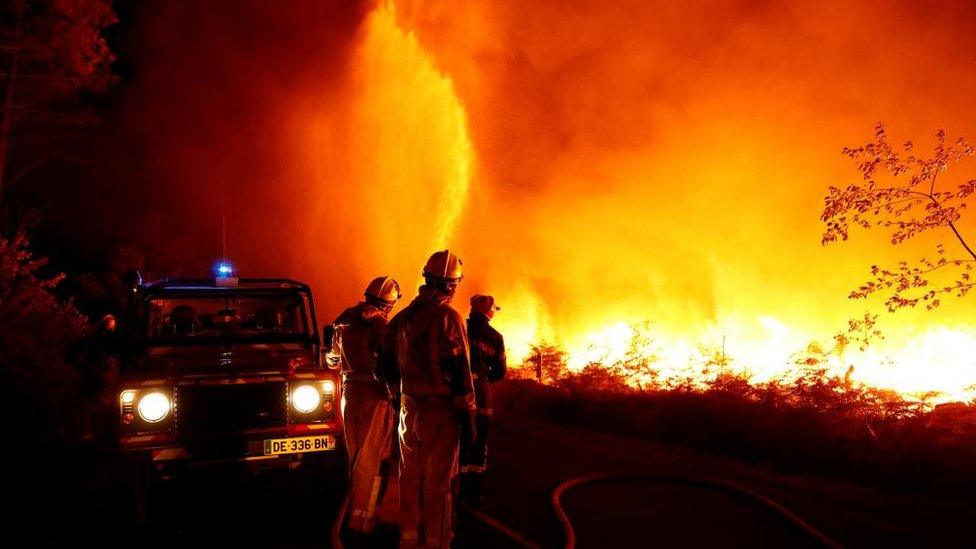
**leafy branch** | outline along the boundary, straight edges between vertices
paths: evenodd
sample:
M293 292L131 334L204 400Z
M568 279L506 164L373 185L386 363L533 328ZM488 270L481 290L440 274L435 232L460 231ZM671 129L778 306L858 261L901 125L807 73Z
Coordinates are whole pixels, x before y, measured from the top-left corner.
M880 291L891 292L885 303L890 312L924 303L927 309L939 307L941 295L952 294L963 298L973 287L970 273L976 260L976 254L958 227L967 206L967 200L976 190L976 179L971 179L952 188L939 189L940 177L953 165L974 155L974 147L963 137L949 143L943 129L936 132L936 143L930 157L915 154L914 145L910 140L897 147L891 144L884 125L879 123L876 127L874 140L860 147L845 147L841 153L853 161L862 176L862 182L842 188L829 186L820 220L826 224L821 240L823 245L848 239L852 228L890 230L891 245L899 245L925 232L949 229L964 258L948 258L943 243L937 245L937 261L932 261L922 256L914 265L904 261L892 268L871 265L871 278L848 295L853 299L862 299Z

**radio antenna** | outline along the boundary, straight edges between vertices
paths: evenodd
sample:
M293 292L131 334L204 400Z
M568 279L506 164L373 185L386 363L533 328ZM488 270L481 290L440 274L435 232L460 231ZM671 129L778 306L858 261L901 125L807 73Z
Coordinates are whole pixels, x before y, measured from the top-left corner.
M221 221L221 258L224 262L227 258L226 251L226 222L225 224L226 216L222 214Z

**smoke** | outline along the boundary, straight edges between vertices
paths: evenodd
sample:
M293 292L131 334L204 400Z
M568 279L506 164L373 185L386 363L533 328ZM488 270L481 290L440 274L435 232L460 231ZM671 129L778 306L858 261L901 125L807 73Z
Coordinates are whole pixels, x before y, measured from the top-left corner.
M80 172L59 183L73 198L64 206L63 223L83 225L71 235L83 241L106 240L115 245L133 244L147 252L148 268L157 274L204 276L221 254L221 218L227 218L227 253L245 276L302 276L304 262L314 257L339 254L345 249L323 236L316 247L301 255L312 195L319 197L318 187L295 161L292 151L299 137L285 132L296 108L312 94L326 108L342 102L350 55L369 7L350 2L298 1L285 6L269 2L159 2L119 4L123 24L114 42L120 56L121 83L106 97L107 117L84 155L91 160Z
M892 263L931 250L931 239L892 249L881 233L861 235L845 245L821 248L819 214L826 185L856 181L857 174L838 150L870 140L875 122L886 121L893 135L925 144L938 128L974 137L972 95L976 85L973 9L969 3L919 4L809 2L798 5L733 1L704 3L572 1L429 3L404 0L397 3L301 2L159 2L131 4L125 54L132 68L113 98L117 105L93 145L94 166L77 184L87 194L85 219L99 218L102 233L133 240L166 270L199 275L219 253L220 217L227 216L229 254L246 276L292 276L314 283L320 319L327 320L357 298L368 280L381 274L398 277L408 295L429 252L447 245L460 254L468 273L460 295L494 293L503 309L496 319L517 357L540 337L575 345L607 325L653 320L658 331L676 336L729 335L730 352L770 326L784 326L798 338L828 336L864 311L865 303L845 300L848 291L864 280L869 263ZM902 313L887 326L909 331L934 323L961 323L966 311L951 306L934 315Z
M93 158L86 191L94 191L83 208L68 200L66 211L102 222L81 239L99 238L135 244L147 252L148 268L156 274L203 276L224 252L245 277L287 276L313 283L321 318L329 321L343 307L360 298L367 281L378 275L395 275L408 288L417 281L427 255L454 242L450 239L467 199L473 155L466 128L466 115L453 91L451 80L438 71L415 37L397 27L393 4L302 1L283 4L267 2L159 2L127 6L127 33L121 40L130 70L112 99L117 104L89 153ZM227 250L221 250L221 224L226 218Z
M526 341L541 336L571 341L611 323L653 319L664 333L685 335L766 330L758 320L769 315L809 337L826 337L867 306L844 300L848 292L866 278L867 265L915 258L933 247L931 240L892 250L880 234L862 236L843 246L821 248L819 216L825 186L856 181L857 175L839 148L869 141L875 123L884 120L897 135L927 143L940 126L955 134L973 135L971 94L975 88L972 6L958 2L939 5L816 2L785 6L778 3L722 2L695 6L663 2L583 2L485 2L453 6L406 1L399 11L403 26L414 30L453 81L468 112L479 165L476 180L480 190L464 221L464 253L478 269L472 282L497 295L504 309L497 322ZM929 315L903 313L884 327L910 328L965 318L960 307Z

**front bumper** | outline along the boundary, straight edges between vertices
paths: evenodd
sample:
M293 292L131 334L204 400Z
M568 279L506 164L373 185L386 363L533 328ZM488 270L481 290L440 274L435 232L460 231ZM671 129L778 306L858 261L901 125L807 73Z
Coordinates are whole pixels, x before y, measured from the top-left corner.
M345 462L345 446L341 430L315 433L270 432L258 438L228 437L182 441L167 440L160 435L146 435L126 437L121 440L121 452L150 463L156 471L167 476L184 470L214 467L227 467L255 472L279 469L295 469L305 466L338 466ZM334 447L330 450L273 455L265 455L265 441L286 438L299 438L313 435L325 435L334 439Z

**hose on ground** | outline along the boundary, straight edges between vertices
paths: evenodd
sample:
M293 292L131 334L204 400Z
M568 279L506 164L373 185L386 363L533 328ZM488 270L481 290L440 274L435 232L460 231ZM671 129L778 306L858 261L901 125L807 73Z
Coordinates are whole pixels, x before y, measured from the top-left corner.
M842 545L810 525L779 503L756 491L734 482L701 476L642 473L598 473L573 478L563 482L554 489L551 495L551 504L563 529L566 549L575 549L576 539L574 528L562 504L562 498L567 492L584 485L604 482L623 481L637 481L664 482L723 491L747 498L771 510L816 542L832 549L840 549Z
M541 549L540 545L526 538L516 531L510 528L497 519L481 510L467 504L462 501L460 505L465 512L482 523L503 535L519 546L528 549Z
M781 504L755 490L735 482L711 477L694 475L638 472L626 473L608 473L604 472L575 477L561 483L551 492L551 504L563 530L566 549L575 549L576 541L574 528L562 504L562 497L571 490L583 485L602 482L625 481L663 482L721 491L749 499L772 511L815 542L832 549L839 549L843 546L799 517ZM519 546L529 549L537 549L541 546L481 510L466 504L458 497L461 509L474 518L490 528L498 532ZM350 494L348 490L339 509L331 531L331 545L337 549L344 549L341 537L342 528L350 501Z
M643 473L599 473L572 478L559 484L551 493L551 505L563 529L565 541L564 549L575 549L576 545L575 531L571 521L562 504L562 498L567 492L584 485L605 482L626 481L665 482L723 491L747 498L771 510L802 533L823 546L833 549L841 549L842 545L814 527L774 500L754 490L734 482L701 476ZM541 546L479 509L460 502L461 508L469 515L507 538L518 546L528 549L539 549ZM335 549L344 549L341 533L345 515L348 510L349 496L348 491L341 504L331 530L331 543Z

